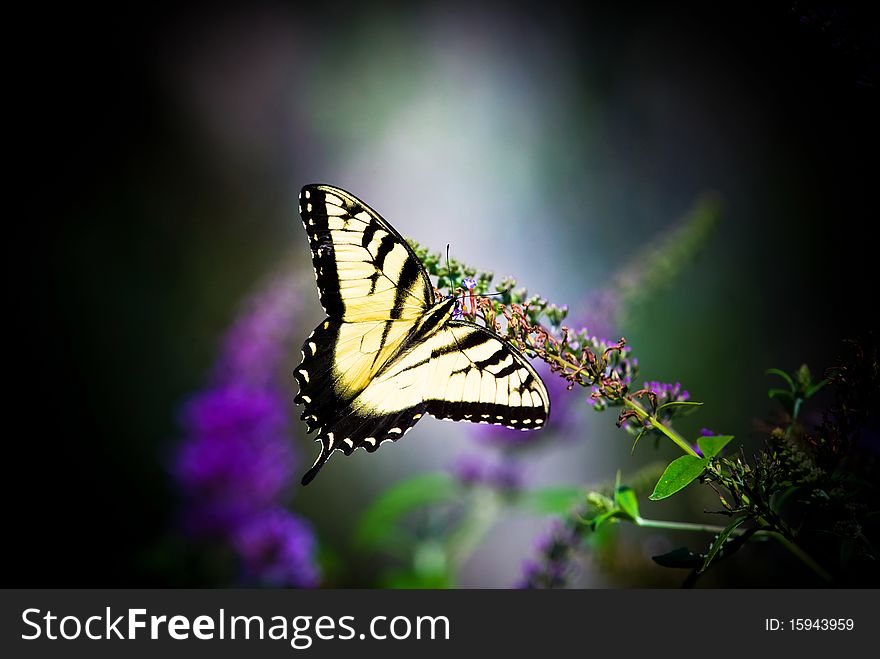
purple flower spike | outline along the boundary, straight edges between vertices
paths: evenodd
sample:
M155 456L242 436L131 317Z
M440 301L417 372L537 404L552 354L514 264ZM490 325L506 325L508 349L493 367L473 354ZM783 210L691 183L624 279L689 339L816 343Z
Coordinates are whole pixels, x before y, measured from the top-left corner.
M232 542L243 562L246 576L266 585L275 586L315 587L318 583L318 574L313 562L315 547L314 535L309 524L299 517L282 508L270 508L252 519L237 530L233 537Z
M463 287L470 291L476 287L477 281L472 277L465 277L462 282Z
M311 587L319 583L314 558L315 539L308 524L282 507L289 498L297 462L290 434L289 384L280 365L286 360L299 299L288 277L278 277L246 302L244 310L224 338L209 386L186 401L179 420L185 436L178 450L172 470L185 503L181 514L183 530L189 534L229 544L235 549L248 579L275 586Z

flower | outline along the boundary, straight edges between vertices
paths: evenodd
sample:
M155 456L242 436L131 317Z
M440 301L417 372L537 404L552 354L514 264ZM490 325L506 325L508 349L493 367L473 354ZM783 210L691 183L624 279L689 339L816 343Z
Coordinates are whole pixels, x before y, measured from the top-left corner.
M683 389L680 383L671 384L654 381L650 381L645 383L643 388L652 391L657 397L657 406L672 402L683 402L688 401L690 397L688 391Z
M463 287L470 291L476 287L477 281L472 277L465 277L462 281Z
M303 519L280 507L273 507L266 510L238 528L232 536L232 544L242 560L246 577L268 586L292 586L306 588L318 586L318 573L314 563L315 541L311 526Z
M221 348L208 385L185 402L179 418L184 437L179 447L171 470L183 498L182 530L190 535L230 544L237 553L246 577L269 585L306 587L318 585L318 572L314 561L315 541L310 525L283 508L291 493L297 459L290 436L291 412L287 383L277 365L284 363L300 300L288 277L278 276L245 302L244 310L221 341Z
M524 478L522 464L517 460L509 457L499 461L472 454L465 454L457 458L450 467L450 471L462 484L470 486L483 485L496 489L510 491L517 490L522 487Z
M581 539L577 529L559 520L554 520L549 530L536 539L536 547L541 557L537 560L527 560L523 565L523 575L520 581L515 585L519 588L554 588L563 587L572 570L572 555L580 545Z
M266 391L251 391L233 387L219 387L194 396L185 406L182 423L187 431L186 441L181 445L173 471L188 504L185 525L191 533L208 536L231 532L251 515L285 497L292 482L296 463L293 447L287 436L288 419L283 413L285 401Z

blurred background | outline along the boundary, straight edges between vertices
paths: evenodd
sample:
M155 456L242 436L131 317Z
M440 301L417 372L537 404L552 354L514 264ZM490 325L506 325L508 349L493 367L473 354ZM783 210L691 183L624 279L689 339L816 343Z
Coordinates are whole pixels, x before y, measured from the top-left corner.
M299 344L322 317L296 203L301 185L320 181L348 189L378 211L405 236L498 276L508 275L590 323L596 296L643 251L659 244L708 192L721 202L718 223L672 280L629 310L617 332L636 350L644 379L680 382L706 407L685 426L733 434L747 445L755 439L755 421L769 413L765 368L827 367L843 340L874 322L876 293L875 242L877 167L877 20L871 11L797 3L766 8L603 6L588 4L414 2L404 6L327 4L314 9L263 2L238 9L173 9L132 5L113 13L76 7L20 19L28 38L14 65L22 80L13 102L25 117L10 129L25 145L16 169L26 185L10 191L27 210L8 220L23 235L10 243L15 367L8 490L18 568L5 581L20 586L222 586L239 583L222 547L187 536L177 469L188 401L210 383L228 329L272 277L288 282L287 351L276 366L285 375L299 362ZM290 430L297 483L288 490L290 508L313 529L327 586L375 586L389 559L353 549L352 528L383 487L414 474L447 470L462 455L486 450L466 425L425 419L402 441L371 455L335 456L308 489L297 480L318 453L297 421ZM630 441L614 427L612 413L594 414L577 391L576 429L530 452L523 478L535 485L600 483L658 458L651 445L630 456ZM461 567L458 586L505 587L514 584L548 518L519 511L499 519ZM677 585L649 556L671 546L670 539L633 528L628 536L639 580L605 574L595 565L584 566L579 585ZM690 518L712 504L696 495L674 504L651 504L651 517ZM734 565L712 585L746 584Z

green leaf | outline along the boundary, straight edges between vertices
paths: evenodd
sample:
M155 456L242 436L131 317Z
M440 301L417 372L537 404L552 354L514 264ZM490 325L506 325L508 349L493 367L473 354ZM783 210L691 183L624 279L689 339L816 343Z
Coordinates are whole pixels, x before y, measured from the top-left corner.
M637 498L633 489L628 486L618 486L615 492L615 503L619 506L620 510L630 517L634 522L640 518Z
M794 399L794 394L790 391L778 388L772 388L768 390L768 397L772 399L773 398L779 398L784 399L790 401Z
M748 517L742 516L731 521L719 534L712 544L699 570L701 573L705 571L723 548L729 537Z
M522 504L538 514L564 514L569 512L572 506L584 498L584 489L572 486L554 486L532 490L523 494L519 500Z
M683 416L691 413L697 410L704 403L693 401L671 401L659 406L656 413L658 415L665 410L668 413L673 413L679 416Z
M730 435L722 435L720 436L705 436L698 438L697 443L704 457L709 458L715 457L735 437Z
M681 547L664 554L656 556L652 556L652 560L659 565L663 567L674 568L684 568L691 569L698 568L703 564L703 559L700 555L696 554L685 547Z
M355 531L355 543L366 548L376 548L395 532L398 520L405 514L417 508L430 504L451 499L457 491L457 481L447 474L441 473L419 475L395 484L380 494L361 516Z
M649 500L660 500L668 497L682 489L701 475L708 463L708 459L686 455L678 458L668 465L655 486L653 493L649 496Z
M804 398L810 398L828 383L828 380L824 379L817 383L807 389L807 390L804 394Z
M765 371L765 375L776 375L782 378L786 381L790 388L792 392L795 390L795 383L789 374L784 371L780 369L774 368L770 368Z
M631 455L633 455L636 447L639 441L647 431L643 428L642 428L635 437L631 449ZM626 427L629 428L628 424Z
M620 511L619 509L614 509L599 515L591 520L590 526L593 531L596 531L607 522L615 518L619 515Z

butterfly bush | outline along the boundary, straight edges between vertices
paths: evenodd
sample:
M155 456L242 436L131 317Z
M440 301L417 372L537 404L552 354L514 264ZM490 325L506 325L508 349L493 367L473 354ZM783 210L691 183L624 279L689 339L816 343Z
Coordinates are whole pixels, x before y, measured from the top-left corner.
M776 368L767 371L788 386L771 388L768 395L782 404L785 421L773 423L764 448L752 456L724 451L733 438L703 427L692 441L677 431L678 419L702 406L682 384L650 380L638 385L639 363L625 339L606 339L586 327L576 330L565 324L568 309L531 294L508 277L493 286L494 276L450 260L443 265L439 256L416 246L418 255L438 281L438 289L450 296L465 292L462 315L495 331L538 364L549 391L587 391L586 402L596 411L617 410L617 426L635 438L633 446L645 435L673 442L684 454L666 465L654 466L649 478L634 477L609 487L587 488L579 503L569 508L536 543L537 557L525 563L520 587L560 587L568 584L576 571L574 558L599 531L613 523L628 522L638 526L712 534L707 549L699 554L683 547L652 559L661 566L691 569L686 583L692 583L712 565L738 552L752 539L774 539L822 582L839 583L862 571L878 579L876 548L877 525L873 518L880 501L872 482L876 480L876 434L866 430L876 423L880 381L876 335L870 334L856 342L844 364L829 369L825 378L815 381L806 365L791 374ZM711 212L695 213L653 251L641 254L639 262L621 271L603 295L604 332L623 324L630 308L666 285L707 235L713 221ZM726 526L646 519L639 512L639 498L666 499L695 481L709 486L716 492L721 509L715 512L729 521ZM800 415L803 406L829 382L835 390L836 402L826 408L819 426L810 426ZM503 443L506 435L481 432L507 449L536 445L540 440ZM493 480L471 464L459 479L491 484Z
M238 318L222 339L221 349L205 389L190 396L181 409L180 420L183 436L172 471L184 501L181 528L192 537L222 542L231 547L240 559L244 581L276 586L315 587L320 579L315 559L316 541L310 524L284 507L292 495L299 460L293 449L289 384L277 368L285 361L301 298L288 275L277 275L248 300Z

